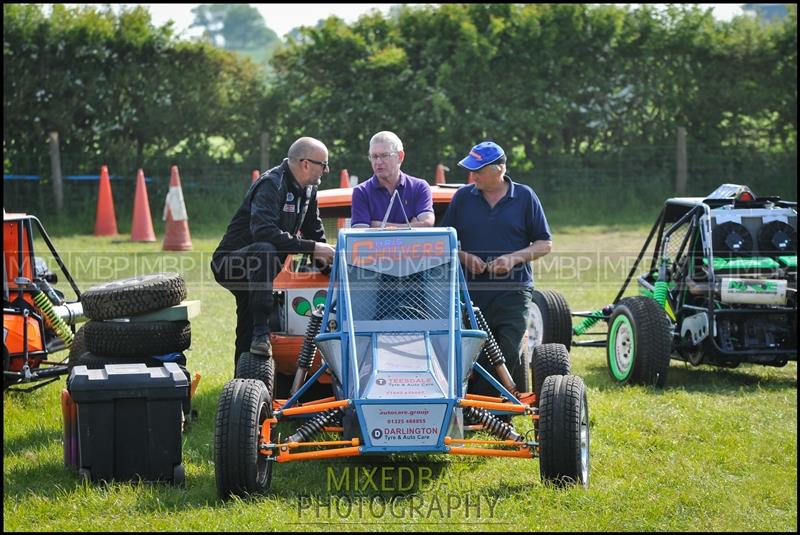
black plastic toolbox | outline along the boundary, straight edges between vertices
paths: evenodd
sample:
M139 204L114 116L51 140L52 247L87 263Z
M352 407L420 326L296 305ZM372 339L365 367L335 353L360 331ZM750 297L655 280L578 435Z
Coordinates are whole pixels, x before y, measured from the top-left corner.
M166 363L161 367L147 367L144 363L106 365L104 369L89 370L84 366L76 366L70 375L68 388L77 408L79 462L78 466L81 477L94 481L127 480L135 479L172 481L176 485L184 482L184 469L182 463L182 404L187 399L189 386L186 376L176 363Z

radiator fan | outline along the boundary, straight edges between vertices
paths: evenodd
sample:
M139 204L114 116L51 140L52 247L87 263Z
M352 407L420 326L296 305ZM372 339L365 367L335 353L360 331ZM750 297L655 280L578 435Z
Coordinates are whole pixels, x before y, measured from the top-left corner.
M743 225L733 222L726 222L713 228L713 245L714 251L718 253L745 254L751 253L753 249L753 240L749 232Z
M763 226L759 229L758 241L759 251L768 254L786 254L797 251L797 234L795 229L786 223L779 221L773 221Z

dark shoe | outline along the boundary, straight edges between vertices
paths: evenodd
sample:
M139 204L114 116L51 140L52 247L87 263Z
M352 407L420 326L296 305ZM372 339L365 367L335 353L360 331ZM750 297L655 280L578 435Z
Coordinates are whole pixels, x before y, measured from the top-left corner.
M272 350L269 335L253 336L250 348L250 354L260 355L266 357L272 357Z

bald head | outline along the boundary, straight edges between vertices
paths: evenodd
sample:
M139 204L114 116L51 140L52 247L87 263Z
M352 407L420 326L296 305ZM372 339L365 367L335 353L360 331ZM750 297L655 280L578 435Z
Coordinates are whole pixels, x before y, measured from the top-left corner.
M294 142L290 147L288 153L289 159L298 160L305 158L314 158L315 154L319 154L321 152L327 153L327 147L320 141L311 137L301 137Z
M301 137L294 142L290 147L288 153L289 166L294 176L301 186L316 185L320 184L322 175L328 171L328 151L326 146L320 141L314 138L308 137Z

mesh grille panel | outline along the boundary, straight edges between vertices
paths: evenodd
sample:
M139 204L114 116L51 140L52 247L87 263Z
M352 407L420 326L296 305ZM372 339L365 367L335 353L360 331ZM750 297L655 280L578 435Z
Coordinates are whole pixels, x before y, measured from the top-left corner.
M671 264L677 260L677 256L680 251L680 247L690 226L687 224L683 224L670 236L670 240L668 246L668 257ZM684 254L688 251L684 250Z
M450 283L449 264L444 264L430 269L405 276L397 277L348 265L348 276L353 317L353 321L404 320L418 320L447 319L449 312L449 295Z

